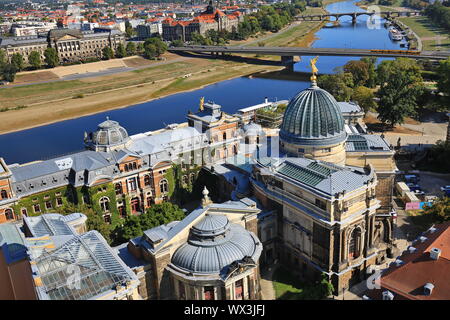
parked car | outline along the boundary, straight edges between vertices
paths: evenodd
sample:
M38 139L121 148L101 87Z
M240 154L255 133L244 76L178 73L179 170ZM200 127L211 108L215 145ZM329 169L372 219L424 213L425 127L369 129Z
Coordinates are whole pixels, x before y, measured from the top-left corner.
M405 175L404 178L405 176L405 181L408 183L412 183L416 184L420 181L420 177L419 177L415 175Z

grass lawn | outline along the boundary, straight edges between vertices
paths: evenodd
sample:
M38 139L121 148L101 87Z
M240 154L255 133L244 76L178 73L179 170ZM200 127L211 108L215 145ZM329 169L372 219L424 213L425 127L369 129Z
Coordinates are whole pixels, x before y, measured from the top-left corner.
M284 267L278 267L274 272L272 280L273 285L275 293L276 300L319 300L323 298L321 292L321 284L319 283L314 285L305 283L301 281L293 274L289 270Z
M404 23L409 27L421 38L423 45L423 50L450 50L450 39L449 32L444 29L439 27L435 25L425 16L419 17L409 17L399 18L400 21ZM429 39L434 37L447 37L444 39Z

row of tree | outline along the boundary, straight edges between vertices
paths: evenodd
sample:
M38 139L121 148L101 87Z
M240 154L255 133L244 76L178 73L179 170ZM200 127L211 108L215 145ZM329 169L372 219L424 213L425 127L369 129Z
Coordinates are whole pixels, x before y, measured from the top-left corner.
M167 49L167 45L162 41L160 37L148 38L144 43L136 44L132 42L128 42L126 46L120 43L114 52L109 46L102 48L102 59L107 60L114 58L121 58L138 54L142 54L149 59L153 59L163 54ZM27 67L24 56L20 53L16 53L11 56L11 60L8 62L5 50L0 49L0 76L4 81L13 82L15 78L16 73L25 70ZM49 68L53 68L59 65L59 58L55 48L47 48L44 52L44 59L42 62L41 54L37 51L31 51L28 57L28 68L32 70L36 70L44 67Z
M426 7L425 12L428 17L435 23L440 26L448 30L450 30L450 1L444 2L442 5L439 1L435 1L435 3Z
M25 65L25 60L22 54L18 53L13 54L9 63L8 61L5 50L0 49L0 72L2 79L9 82L13 82L15 78L16 73L24 70L26 66ZM53 68L59 64L59 59L56 50L53 48L47 48L44 52L44 60L43 62L41 58L41 54L37 51L31 51L28 57L28 64L32 70L40 69L45 62L46 67Z
M338 100L343 101L356 100L364 110L377 109L379 120L392 127L403 122L405 117L413 117L417 115L418 105L421 100L425 90L421 73L423 68L415 60L402 58L382 62L376 66L376 58L364 58L358 61L354 60L350 61L340 70L335 74L319 76L318 85L331 93ZM443 93L449 95L450 59L441 63L436 73L439 75L438 86Z

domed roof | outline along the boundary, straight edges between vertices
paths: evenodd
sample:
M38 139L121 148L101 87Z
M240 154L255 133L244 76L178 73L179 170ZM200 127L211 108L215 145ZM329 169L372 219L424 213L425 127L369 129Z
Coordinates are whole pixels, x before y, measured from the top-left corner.
M173 265L185 271L197 273L223 273L233 262L242 260L246 257L252 258L255 262L258 260L262 250L262 245L254 235L238 224L230 223L225 215L206 215L203 219L192 228L188 241L178 248L175 252L171 261Z
M95 145L100 145L107 146L122 144L126 142L129 139L127 131L121 126L120 126L118 122L111 120L110 121L108 117L107 120L99 124L96 131L92 133L92 143Z
M280 138L285 141L296 144L305 145L328 145L345 141L347 135L344 126L344 120L339 107L336 101L332 95L326 91L318 87L314 83L311 87L298 93L289 103L284 114L283 120L280 131Z

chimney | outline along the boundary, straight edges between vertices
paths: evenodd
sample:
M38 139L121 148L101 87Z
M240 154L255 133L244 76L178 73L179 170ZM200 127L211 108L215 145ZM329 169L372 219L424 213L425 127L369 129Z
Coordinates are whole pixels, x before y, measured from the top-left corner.
M412 253L416 252L417 249L415 247L411 246L409 246L408 249L410 253Z
M434 288L434 285L431 283L426 283L424 286L424 295L430 296L431 295Z
M438 260L440 256L441 252L441 250L437 248L432 248L430 251L430 258L434 260Z
M394 296L393 293L388 290L387 290L383 292L382 293L382 300L393 300Z
M396 266L401 266L403 263L403 261L399 259L396 259L395 262Z
M422 236L419 238L420 242L424 243L422 242L425 242L427 239L427 237Z

